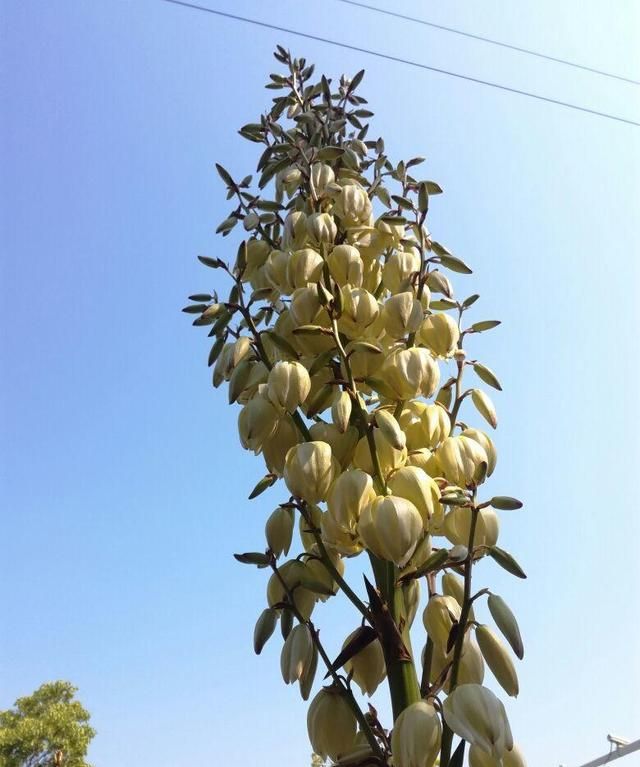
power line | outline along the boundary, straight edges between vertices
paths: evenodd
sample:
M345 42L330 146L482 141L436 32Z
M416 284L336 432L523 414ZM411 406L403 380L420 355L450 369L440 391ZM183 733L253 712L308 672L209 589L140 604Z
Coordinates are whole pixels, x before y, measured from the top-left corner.
M339 47L391 61L449 76L538 100L634 126L640 128L640 123L635 121L537 94L439 68L376 51L291 29L199 5L182 0L162 0L168 3L213 14L222 17L246 23Z
M517 46L507 43L432 22L363 3L356 0L337 0L340 2L382 14L462 36L526 54L557 63L636 85L640 85L640 81L627 77L608 72L557 57L552 56L533 50Z

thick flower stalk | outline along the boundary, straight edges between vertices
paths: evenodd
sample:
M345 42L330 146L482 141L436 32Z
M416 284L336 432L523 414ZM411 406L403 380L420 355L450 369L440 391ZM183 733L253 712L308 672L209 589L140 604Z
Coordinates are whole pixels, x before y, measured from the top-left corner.
M244 229L235 260L200 255L201 262L226 276L231 288L225 300L216 291L194 295L185 311L197 315L193 325L210 327L213 386L228 385L229 402L237 404L239 443L262 460L265 472L248 497L255 498L273 485L281 490L279 505L265 519L266 546L235 556L241 562L269 569L265 607L254 629L254 649L259 654L280 625L283 641L280 658L284 683L297 684L304 701L313 695L306 722L316 757L344 765L371 764L419 767L462 765L467 745L472 764L525 764L513 738L503 703L483 684L487 668L508 696L517 696L519 687L513 655L522 658L525 650L514 613L500 596L471 580L478 566L490 576L490 562L525 578L515 558L498 546L499 512L521 508L513 497L485 494L484 485L496 468L497 450L486 429L497 428L497 411L485 387L502 389L494 373L471 353L476 336L499 325L496 320L467 321L467 314L480 296L455 297L451 274L470 275L471 269L431 235L427 225L431 200L442 191L437 183L416 177L423 157L392 164L382 139L369 139L369 112L357 90L364 74L312 82L313 68L278 46L275 56L285 73L271 75L267 88L277 91L271 110L239 131L261 151L256 188L250 175L239 180L217 165L233 208L217 230L223 237ZM313 619L316 604L339 596L352 602L355 614L341 647L325 648ZM388 689L394 720L383 725L361 697L381 694ZM348 561L367 556L371 570L363 586L348 582ZM426 633L415 653L412 643L422 626ZM421 606L422 619L409 631Z

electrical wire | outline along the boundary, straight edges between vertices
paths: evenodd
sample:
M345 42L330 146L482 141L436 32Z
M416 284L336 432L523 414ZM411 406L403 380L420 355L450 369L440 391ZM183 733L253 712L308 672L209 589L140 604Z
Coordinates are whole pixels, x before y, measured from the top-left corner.
M369 55L459 79L531 98L548 103L626 124L640 128L640 123L632 120L552 98L462 74L376 51L276 25L254 19L233 14L182 0L161 0L167 3L209 13L214 15L281 32Z
M640 81L635 79L602 70L597 68L584 65L565 59L556 57L533 50L521 47L468 32L407 15L374 6L355 0L337 0L343 3L382 14L462 36L512 50L550 61L586 71L635 85L640 85Z

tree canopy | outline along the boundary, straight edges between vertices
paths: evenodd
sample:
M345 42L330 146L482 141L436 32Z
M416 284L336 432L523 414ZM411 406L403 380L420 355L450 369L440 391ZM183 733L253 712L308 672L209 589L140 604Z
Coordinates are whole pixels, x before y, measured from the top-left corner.
M44 684L30 695L18 699L12 708L0 712L0 767L34 767L56 765L63 767L90 767L84 759L90 742L96 732L89 724L90 714L75 697L76 687L65 681L56 681Z

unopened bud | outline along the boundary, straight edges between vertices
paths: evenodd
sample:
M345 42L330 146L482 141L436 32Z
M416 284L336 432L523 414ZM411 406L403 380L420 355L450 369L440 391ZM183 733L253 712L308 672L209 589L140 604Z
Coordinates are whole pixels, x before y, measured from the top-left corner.
M386 675L386 668L381 644L379 639L375 639L350 658L344 665L345 671L350 674L363 693L370 697L384 679ZM343 644L343 650L357 633L358 629L349 635Z
M480 625L476 630L476 637L484 658L496 679L508 695L517 697L519 690L519 685L516 670L505 646L490 628L485 625Z
M445 313L436 313L427 316L421 326L418 335L418 339L436 355L440 357L449 357L455 352L460 335L460 331L458 325L454 319Z
M291 545L294 525L294 509L280 506L270 515L266 523L265 530L267 545L277 559L282 553L287 554Z
M337 464L333 458L331 448L326 442L312 441L292 447L287 454L284 472L285 482L289 490L293 495L303 499L309 503L314 504L325 499L333 480Z
M393 762L395 767L433 767L440 749L442 729L440 719L433 706L425 701L421 700L410 705L402 711L395 722L392 734L392 742Z
M423 530L422 518L414 505L406 499L392 496L378 496L363 510L358 526L358 532L366 547L378 557L393 562L399 567L403 567L411 557L417 545Z
M269 373L267 387L267 394L270 400L275 406L292 413L305 401L311 389L311 381L307 370L301 363L295 362L278 361L273 367Z
M307 725L309 738L314 751L324 758L329 757L334 760L339 759L341 755L348 753L353 747L356 739L357 721L354 714L339 690L332 688L323 688L316 694L309 707L307 717Z
M501 759L513 746L513 738L504 706L490 690L483 686L475 684L467 684L456 687L446 699L443 706L445 721L455 734L488 753L497 759Z

